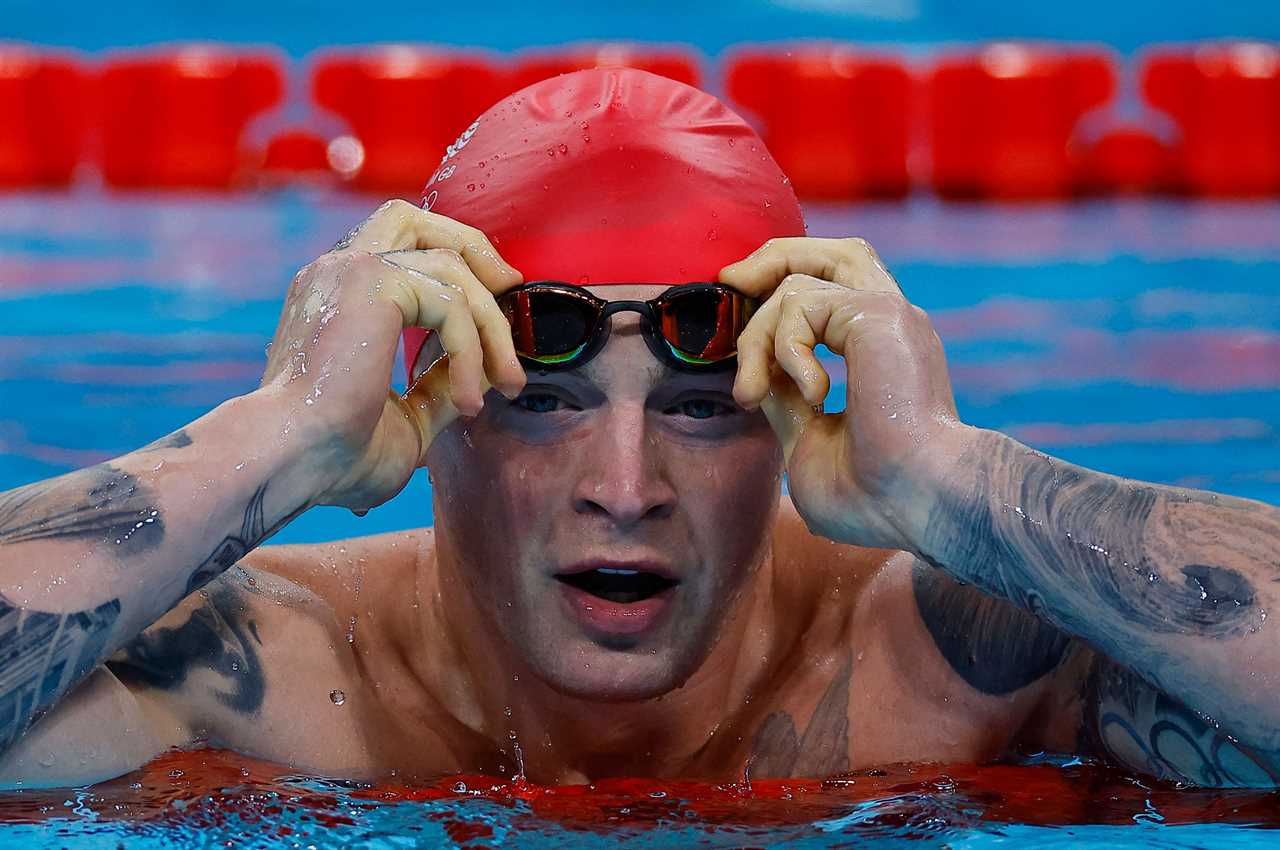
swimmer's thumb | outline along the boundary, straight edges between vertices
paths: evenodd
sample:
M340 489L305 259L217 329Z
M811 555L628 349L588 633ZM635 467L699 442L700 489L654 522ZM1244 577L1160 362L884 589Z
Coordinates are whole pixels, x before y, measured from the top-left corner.
M789 464L794 449L805 429L812 421L822 415L821 407L815 408L806 401L796 383L774 363L771 367L770 390L761 403L761 408L782 445L785 463Z

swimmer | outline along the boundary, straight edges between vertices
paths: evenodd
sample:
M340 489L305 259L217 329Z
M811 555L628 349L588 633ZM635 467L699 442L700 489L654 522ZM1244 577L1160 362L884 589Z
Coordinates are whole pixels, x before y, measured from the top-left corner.
M230 400L171 435L110 462L0 495L0 770L8 786L79 785L126 773L169 749L207 743L331 776L425 782L460 772L559 784L616 776L718 779L825 776L899 762L983 762L1046 751L1100 758L1137 773L1204 786L1272 786L1280 772L1280 632L1280 510L1258 502L1117 478L1058 460L958 419L939 337L864 240L807 238L793 192L755 133L712 96L640 71L596 70L548 79L497 104L453 144L418 205L391 201L298 275L289 289L260 388ZM435 482L432 527L318 545L261 546L271 535L316 504L367 512L397 494L424 464ZM844 360L849 375L843 412L823 412L829 379L813 353L822 344ZM404 330L413 387L396 393L389 378Z

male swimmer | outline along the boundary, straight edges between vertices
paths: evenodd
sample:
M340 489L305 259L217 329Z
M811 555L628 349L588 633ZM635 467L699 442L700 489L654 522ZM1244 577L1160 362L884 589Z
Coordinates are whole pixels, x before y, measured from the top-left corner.
M298 275L289 290L260 389L230 400L168 437L108 463L0 494L0 768L8 785L75 785L126 773L169 748L205 742L332 776L428 780L461 771L565 784L618 775L670 778L815 777L902 761L982 762L1041 750L1083 754L1162 778L1210 786L1272 786L1280 772L1280 634L1266 614L1280 609L1280 509L1256 502L1116 478L1057 460L957 418L939 337L863 240L806 238L795 196L757 135L709 94L640 71L594 70L544 81L493 106L449 150L420 207L391 201ZM327 544L257 548L273 533L315 504L366 511L393 497L423 464L434 478L434 527ZM843 413L821 412L829 380L813 354L819 344L844 357L849 375ZM404 397L388 388L403 330L416 383Z

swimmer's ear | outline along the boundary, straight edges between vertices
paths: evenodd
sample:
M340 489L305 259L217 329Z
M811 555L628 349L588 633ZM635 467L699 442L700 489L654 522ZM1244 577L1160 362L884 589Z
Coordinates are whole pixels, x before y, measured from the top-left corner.
M814 407L807 402L794 380L775 363L770 363L770 389L760 405L783 448L784 460L788 465L796 444L807 427L816 419L822 416L822 406Z

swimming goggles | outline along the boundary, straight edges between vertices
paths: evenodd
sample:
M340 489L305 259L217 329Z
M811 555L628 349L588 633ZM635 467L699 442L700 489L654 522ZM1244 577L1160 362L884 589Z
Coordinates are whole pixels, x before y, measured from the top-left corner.
M516 352L525 365L541 371L555 371L576 368L597 354L608 339L612 314L623 312L640 313L642 336L657 359L675 369L688 372L709 372L732 368L736 361L736 340L759 305L759 301L720 283L691 283L674 286L650 301L604 300L577 285L553 281L537 281L518 286L495 299L511 326Z

